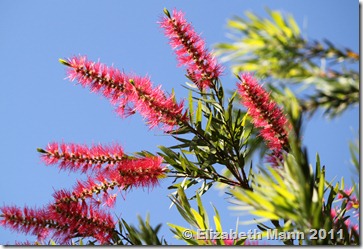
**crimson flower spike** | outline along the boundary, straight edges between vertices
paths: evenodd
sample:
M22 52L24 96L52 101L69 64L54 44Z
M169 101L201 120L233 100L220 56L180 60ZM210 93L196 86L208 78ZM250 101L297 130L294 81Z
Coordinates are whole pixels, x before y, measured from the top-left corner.
M117 112L121 117L124 117L133 114L137 111L146 119L150 127L160 126L166 130L170 130L175 126L182 122L187 122L187 117L185 112L183 115L183 102L177 103L174 99L174 95L166 96L160 87L154 88L149 78L135 75L128 75L113 67L109 67L103 64L90 61L84 56L80 56L71 58L67 60L60 59L61 63L69 67L69 70L67 71L68 77L71 81L77 80L83 87L90 87L92 92L99 92L109 99L112 104L118 105Z
M184 102L176 103L174 99L174 95L166 96L161 87L153 88L151 81L148 77L130 76L129 81L130 85L132 85L132 90L128 94L128 99L132 102L134 106L134 110L138 111L143 117L147 119L148 125L152 128L157 126L161 126L165 131L169 131L180 123L184 123L188 121L187 112L183 113ZM116 111L122 116L123 114L123 110L125 103L121 103Z
M40 241L47 237L49 233L49 230L58 228L58 224L53 222L49 220L49 214L46 209L34 209L26 207L22 209L18 207L14 206L4 206L0 208L0 225L6 227L10 228L15 231L22 232L28 234L36 235Z
M179 66L184 65L187 69L188 77L197 85L200 90L213 86L213 80L215 80L221 75L223 70L211 53L209 53L205 47L205 42L195 31L191 24L186 21L183 12L174 9L172 17L168 11L169 10L164 9L166 16L159 22L160 26L164 29L165 35L169 38L171 47L175 50L176 55L179 62Z
M43 240L46 238L51 237L56 240L58 240L63 244L69 243L69 240L76 237L93 237L99 240L103 244L108 242L111 238L115 223L111 215L100 210L89 207L85 208L77 203L71 203L73 204L59 206L51 205L41 209L35 209L26 207L22 208L14 206L5 206L0 208L0 225L11 228L16 231L34 235L38 237L38 240Z
M64 241L77 237L92 237L98 240L102 244L108 244L112 236L115 226L115 222L110 214L103 211L99 209L76 202L64 204L65 203L49 205L48 209L50 213L50 217L54 220L60 224L66 225L68 229L65 233L61 231L56 232L55 235L60 238Z
M281 110L274 101L271 100L269 94L260 86L255 78L250 74L243 74L239 76L240 82L237 83L238 91L242 99L241 103L247 107L249 115L252 117L252 121L255 126L261 128L260 134L267 143L268 147L272 150L272 155L268 160L275 164L282 160L282 150L289 151L288 136L286 128L288 124L288 120Z
M38 152L42 153L41 157L43 161L46 165L59 164L59 169L67 169L73 171L81 170L84 173L89 170L100 170L103 164L105 166L104 168L112 167L117 163L125 159L127 156L125 155L121 146L116 144L109 146L105 146L99 145L88 147L86 145L59 143L49 143L46 149L42 149L38 148Z
M86 199L90 199L92 204L101 204L97 201L92 196L103 193L103 198L102 203L108 206L113 206L116 199L116 194L112 195L108 192L118 188L121 190L133 187L151 187L156 185L160 179L165 177L166 168L162 167L162 158L157 156L151 157L127 159L117 164L116 167L100 171L95 177L90 177L85 181L77 183L72 192L62 190L55 192L54 196L56 204L65 204L73 202L78 202L80 201L85 202Z

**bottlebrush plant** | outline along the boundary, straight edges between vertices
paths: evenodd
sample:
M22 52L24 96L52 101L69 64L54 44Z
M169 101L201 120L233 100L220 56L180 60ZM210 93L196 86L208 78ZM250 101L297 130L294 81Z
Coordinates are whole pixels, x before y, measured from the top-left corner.
M4 205L0 209L0 225L18 232L37 236L37 242L27 242L23 244L56 244L69 245L80 244L125 245L158 245L168 243L157 236L161 226L151 227L148 218L144 221L139 217L139 228L127 224L125 220L114 218L108 210L114 206L117 195L132 188L148 188L157 186L161 178L170 177L176 179L169 188L177 190L169 196L172 202L190 227L186 228L175 224L168 224L175 237L192 245L243 245L268 244L268 241L260 241L247 237L231 238L198 237L200 231L214 230L218 233L224 232L221 225L222 218L214 207L214 225L210 224L209 219L202 202L203 196L214 184L225 189L233 209L247 212L255 217L254 221L263 238L268 237L268 231L301 233L306 236L296 239L279 237L282 243L288 245L356 245L360 244L358 224L354 221L359 212L357 185L349 189L345 188L344 182L335 184L325 179L326 168L321 166L319 155L316 156L314 170L308 159L306 149L302 144L299 126L302 116L298 100L288 91L290 106L284 110L262 86L258 78L251 73L239 73L236 77L235 90L227 100L221 80L224 69L206 47L205 42L186 19L183 12L175 10L171 13L165 9L165 16L158 21L176 55L179 65L186 68L186 77L190 80L189 97L179 102L174 94L166 94L160 86L155 86L148 77L125 73L116 68L92 61L85 56L77 56L59 61L67 67L68 80L75 81L92 92L101 94L115 106L116 112L122 118L138 113L143 117L150 128L159 128L177 142L171 147L160 146L157 155L144 151L130 155L126 155L119 144L90 146L74 143L52 142L37 151L45 165L56 165L62 170L87 174L87 180L77 182L72 190L61 189L54 192L52 202L41 208ZM263 140L268 149L264 157L264 166L258 168L250 162L251 156L256 148L255 139ZM198 187L195 195L188 197L185 190L193 186ZM312 231L319 231L318 239L312 238ZM197 209L192 208L191 201L196 201Z

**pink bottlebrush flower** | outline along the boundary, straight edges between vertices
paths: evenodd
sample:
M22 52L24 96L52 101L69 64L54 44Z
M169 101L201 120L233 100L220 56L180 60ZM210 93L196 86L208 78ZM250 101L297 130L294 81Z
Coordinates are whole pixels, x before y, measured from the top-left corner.
M100 92L114 104L118 106L116 112L122 117L134 114L137 110L146 119L151 128L159 125L168 130L178 125L178 123L187 121L186 113L183 114L183 108L184 106L182 102L178 104L174 99L174 95L168 96L162 91L160 87L153 88L149 77L141 77L134 75L130 76L116 69L97 62L88 61L85 56L71 58L67 60L59 60L70 68L67 73L71 81L76 80L84 87L89 86L92 92Z
M146 77L132 76L129 81L133 88L129 93L128 98L134 105L134 110L137 110L143 117L147 119L147 122L150 128L160 125L167 131L178 125L178 123L183 122L187 122L188 120L186 112L183 114L184 103L182 102L178 104L174 99L174 95L166 96L161 87L153 88L150 78ZM122 116L123 108L117 110ZM122 106L125 104L121 104L121 108Z
M186 21L183 12L174 9L172 17L167 10L163 10L168 17L163 17L159 25L164 29L165 35L169 38L171 47L175 50L176 55L179 62L179 66L183 65L187 67L188 76L201 90L213 86L213 80L216 80L222 73L222 67L217 62L215 58L206 50L204 40L197 34L191 24Z
M67 70L68 78L72 81L76 80L84 87L89 86L92 92L100 92L114 104L118 102L120 98L128 98L125 94L128 90L128 78L124 73L117 69L113 67L109 67L99 62L93 62L88 60L86 56L81 56L77 57L74 57L67 60L60 60L61 63L69 67L68 72Z
M93 196L103 193L103 200L109 207L115 203L115 195L110 195L107 191L111 191L115 188L124 189L132 187L151 187L158 183L158 179L165 177L165 172L166 168L161 167L162 161L162 157L146 157L142 158L127 159L119 163L113 168L109 168L101 171L94 177L90 177L85 181L78 181L72 192L61 190L54 193L55 203L64 203L77 202L81 199L83 203L86 199L90 199L93 204L101 204L101 202L93 198Z
M0 208L1 213L0 216L1 220L0 221L0 225L11 228L13 230L27 234L37 235L40 234L44 234L44 230L48 230L47 226L50 225L46 222L49 218L46 211L42 209L37 210L26 207L22 209L15 206L4 206Z
M95 194L103 193L103 202L110 207L115 201L116 196L107 192L117 187L122 188L137 186L149 187L157 184L158 180L165 176L165 168L161 167L162 157L129 158L125 159L115 162L113 167L102 168L97 174L95 178L90 178L84 182L78 182L72 193L64 190L58 191L54 194L55 202L44 209L34 209L26 208L22 209L15 207L4 207L0 209L0 225L6 226L15 230L36 235L41 240L51 234L53 238L59 240L64 244L72 238L79 237L94 237L102 243L108 243L112 235L115 222L110 215L101 211L94 206L87 203L85 199L92 199ZM78 158L85 158L80 156L83 153L89 156L89 152L94 150L81 146L74 146L68 147L64 144L61 145L53 144L48 151L51 155L60 155L59 148L65 158L72 158L72 155L76 154ZM99 156L102 151L103 159L107 156L111 158L110 160L116 159L113 154L103 153L109 150L97 150ZM123 150L116 146L114 151L121 151ZM52 163L60 158L50 158ZM82 151L79 155L76 153Z
M115 222L110 214L106 213L99 209L94 208L77 202L71 202L66 204L64 203L53 204L48 207L49 211L50 209L51 218L61 224L67 224L68 230L66 234L59 233L55 233L56 236L63 238L63 242L72 238L79 237L92 237L98 240L102 244L108 244L114 230Z
M56 191L53 195L55 200L55 204L77 202L81 201L82 205L86 205L87 198L92 206L99 206L103 202L110 206L114 204L115 200L115 196L109 195L108 191L112 191L116 187L123 189L128 185L125 185L121 182L114 181L115 179L108 180L101 175L97 175L97 180L90 177L85 181L78 181L74 188L72 192L66 190L62 190ZM103 200L101 201L94 198L95 195L99 195L99 194L103 193Z
M46 165L59 164L59 169L67 169L73 171L81 170L84 173L89 170L100 170L102 166L106 167L113 167L117 163L125 159L123 150L121 146L116 144L111 146L103 146L99 145L88 147L85 145L72 144L60 143L50 143L45 150L43 149L38 149L38 152L42 153L41 157Z
M11 228L16 231L34 235L38 237L38 240L42 240L49 236L50 232L57 234L54 238L58 238L65 239L66 236L64 235L68 233L68 226L57 221L53 219L50 211L46 208L36 209L25 207L21 209L15 206L5 206L0 208L1 213L0 216L0 225Z
M274 155L280 157L282 150L288 151L289 147L288 142L288 135L286 129L285 129L288 124L288 120L275 102L271 100L268 93L260 86L255 78L250 74L243 74L239 77L240 81L237 85L239 94L242 98L242 104L246 106L255 126L261 128L260 134L267 143L268 147L272 150Z
M129 160L124 163L119 165L118 170L121 176L121 179L128 185L136 187L152 187L156 185L161 178L165 178L166 168L162 167L162 163L163 159L158 156L152 156L148 157L138 158L134 160Z

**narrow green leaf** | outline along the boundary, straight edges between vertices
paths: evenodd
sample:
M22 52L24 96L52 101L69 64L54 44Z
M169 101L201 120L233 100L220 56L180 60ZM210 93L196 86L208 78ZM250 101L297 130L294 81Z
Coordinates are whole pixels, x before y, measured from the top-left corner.
M199 227L198 226L190 210L191 209L185 209L185 207L183 207L179 201L174 198L171 198L172 202L174 203L178 210L178 211L180 214L184 219L186 221L191 225L195 227Z
M300 34L300 30L299 27L296 22L294 18L292 17L294 16L288 15L287 18L289 24L295 36L298 36Z
M315 171L316 177L320 177L321 171L320 162L320 158L318 153L316 153L316 167Z
M214 221L216 230L218 232L223 232L223 231L220 220L221 220L220 217L219 213L215 206L213 205L211 206L213 207L215 214L215 216L213 216Z
M203 218L196 210L192 208L191 211L192 215L193 213L194 219L195 219L197 223L199 228L202 229L206 229Z
M187 209L188 210L192 209L191 208L191 207L187 198L183 189L184 188L179 188L178 191L178 198L180 201L183 207Z
M196 114L196 123L198 123L196 124L201 123L202 119L202 104L200 100L198 100L198 102Z
M66 66L71 67L71 64L67 61L63 59L60 58L59 61L60 63Z
M254 214L254 215L268 219L277 220L282 218L275 214L275 213L263 210L254 210L250 212L252 213L250 214Z
M325 178L325 167L323 167L321 175L320 174L319 185L318 191L319 197L319 201L323 199L324 194Z
M188 230L188 231L192 233L193 236L196 236L196 232L193 230L187 228L172 224L168 223L166 224L173 229L170 230L177 236L177 238L185 241L189 244L194 245L198 245L198 242L196 240L192 239L185 238L184 233L184 231Z
M193 100L192 91L189 91L189 97L188 95L189 105L189 112L190 122L193 123L194 117L193 104Z
M280 12L276 11L272 11L270 12L271 16L277 25L282 29L285 27L285 23L283 18Z
M214 114L210 113L207 123L205 130L205 132L209 132L210 130L210 126L212 121L213 115Z
M199 194L197 192L196 196L198 208L198 210L200 214L203 218L205 226L205 227L209 227L209 221L208 214L206 212L205 208L204 208Z

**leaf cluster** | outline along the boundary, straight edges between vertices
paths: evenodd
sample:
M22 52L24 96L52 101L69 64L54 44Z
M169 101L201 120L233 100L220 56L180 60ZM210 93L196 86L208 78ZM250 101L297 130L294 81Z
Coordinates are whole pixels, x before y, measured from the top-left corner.
M203 180L203 185L200 189L200 193L204 193L216 182L222 183L231 186L241 186L245 188L249 188L248 179L245 170L245 160L247 153L247 145L248 139L251 133L251 129L245 129L247 116L240 110L235 110L234 106L237 93L236 91L225 103L224 96L224 92L222 87L216 80L213 91L207 92L199 92L189 88L189 122L180 124L180 128L169 133L179 144L169 147L159 146L161 151L159 154L173 169L170 171L175 174L176 179L183 178L183 181L172 185L170 189L176 189L182 185L188 188ZM226 168L229 172L231 177L227 177L220 172ZM192 93L197 93L199 97L194 97Z
M359 55L348 48L341 49L328 40L319 41L315 40L311 41L301 34L300 29L292 15L284 15L280 12L266 9L270 18L261 18L251 12L245 12L246 18L236 17L228 21L228 26L234 34L232 38L235 42L227 43L220 43L216 45L217 53L222 56L222 60L232 62L232 71L236 74L240 72L251 71L263 78L267 77L269 82L279 82L285 85L300 83L306 88L312 86L314 90L313 94L301 97L300 101L305 112L313 113L320 107L324 109L326 114L332 117L339 115L350 106L359 103L359 72L355 69L359 61Z
M217 209L212 205L214 210L215 215L213 216L214 228L210 223L210 219L202 203L200 194L196 194L197 210L191 207L191 205L186 196L183 188L178 188L177 193L178 191L178 196L172 196L171 199L184 219L188 222L191 227L192 228L188 228L173 224L168 224L172 231L178 239L183 240L190 245L225 245L225 239L221 238L209 238L208 231L212 231L217 233L221 235L224 231L221 224L221 218ZM233 245L239 245L243 244L246 238L240 238L237 240L233 241ZM201 238L197 237L202 234L201 231L206 232L205 238ZM193 236L185 236L189 234Z
M255 215L257 219L245 222L243 224L257 223L259 228L266 234L268 229L276 229L280 232L301 232L305 233L304 238L297 242L301 245L328 245L359 244L359 236L355 230L348 227L344 223L349 217L346 207L347 203L343 202L340 208L340 215L334 220L331 214L338 193L345 195L344 190L344 179L340 188L338 182L334 187L325 178L325 166L321 166L320 159L318 153L316 157L315 170L310 166L307 154L306 149L301 148L299 143L290 139L290 144L293 150L284 157L284 168L277 168L260 169L260 173L255 173L252 182L253 191L249 190L234 189L230 191L235 198L233 209L242 212ZM316 240L310 239L311 229L330 231L334 235ZM294 241L290 239L282 242L289 245L293 245ZM344 234L341 237L337 235L340 232ZM266 222L271 222L272 226L266 224Z
M138 218L139 224L137 228L133 225L129 225L124 219L118 220L118 230L115 230L112 240L114 245L167 245L166 240L158 237L158 234L162 225L163 224L159 224L155 227L150 226L150 217L148 214L144 221L139 215Z

